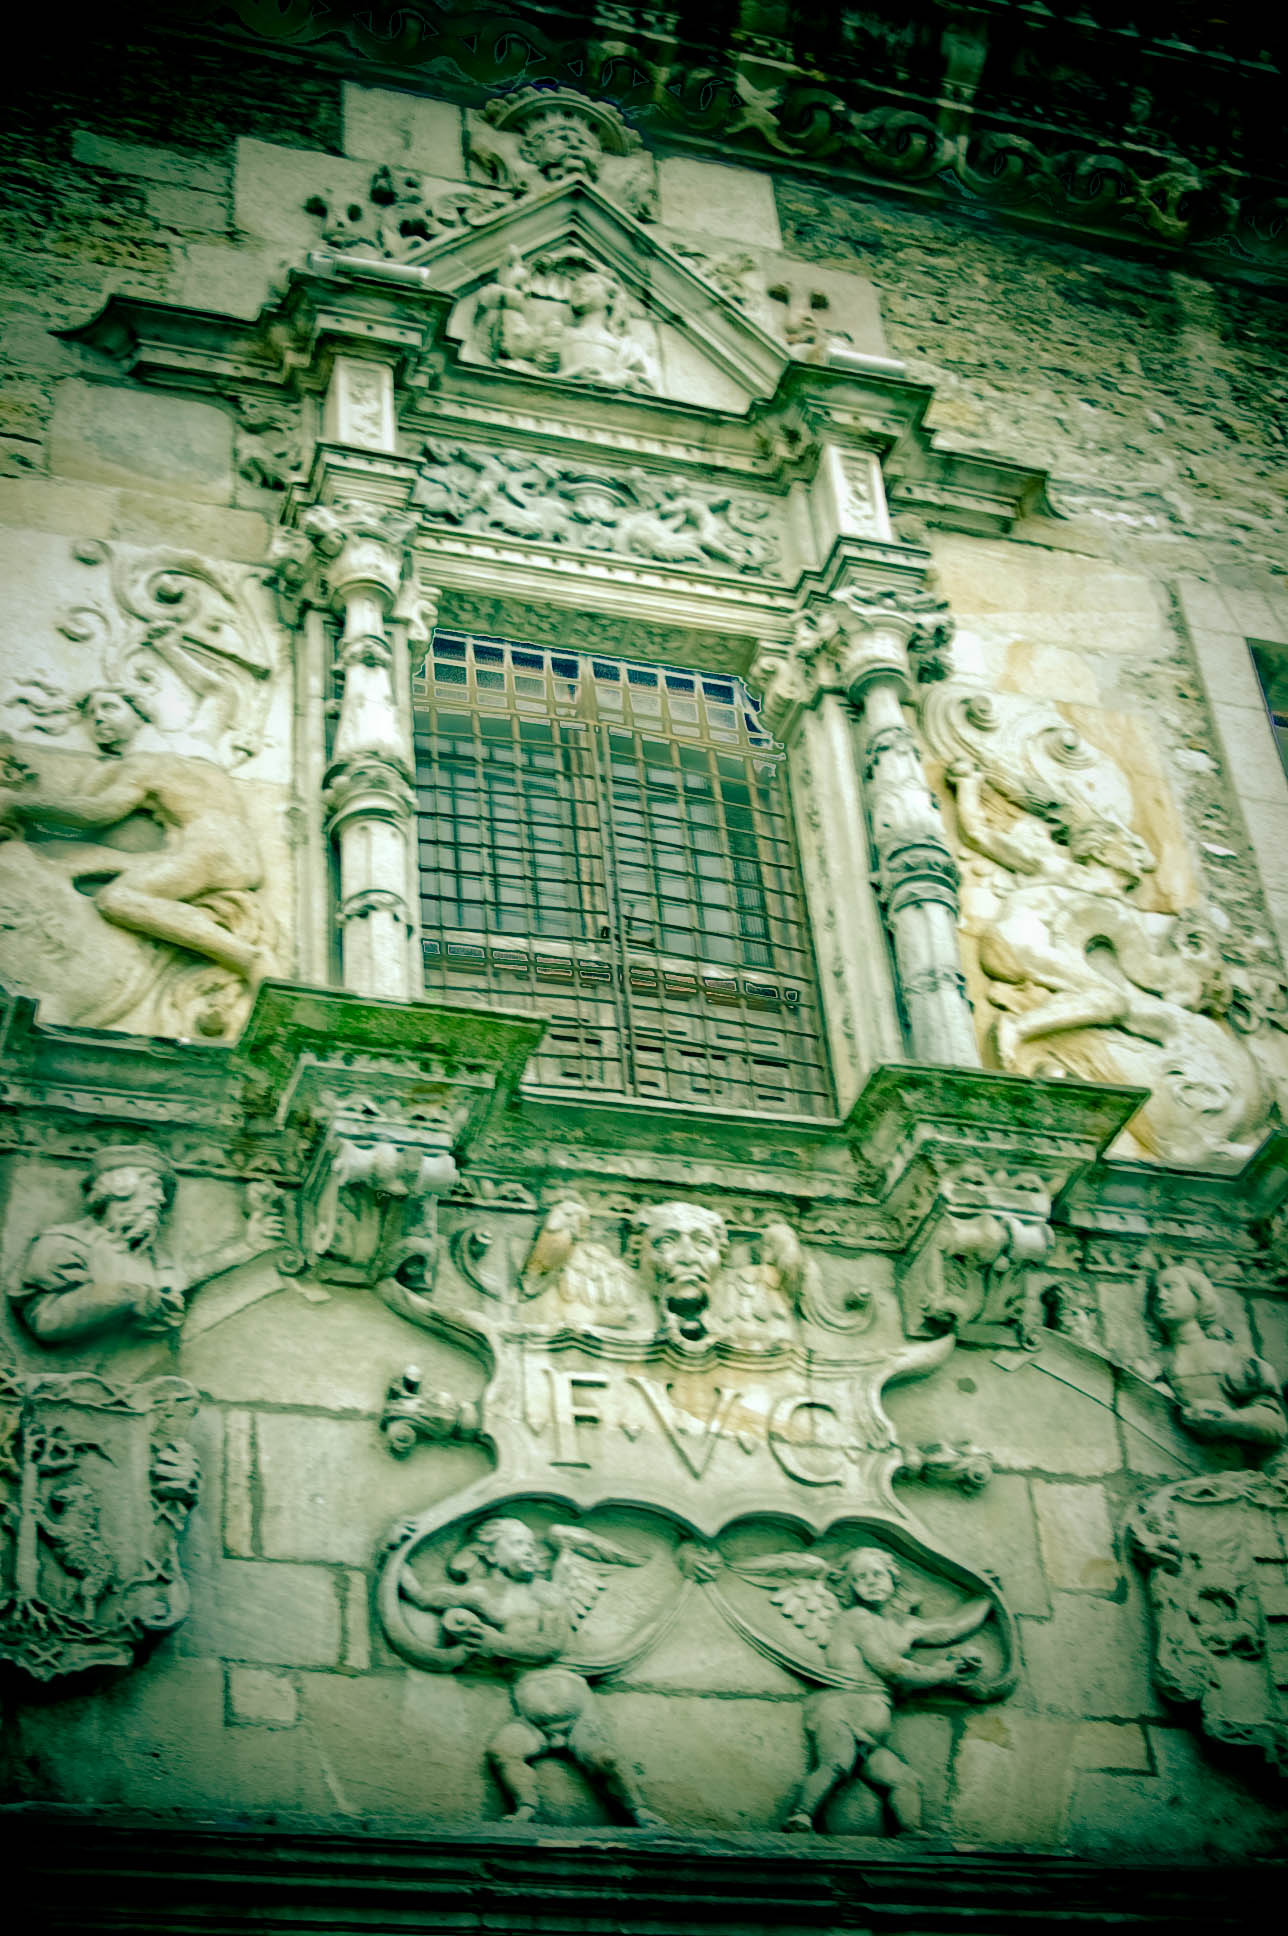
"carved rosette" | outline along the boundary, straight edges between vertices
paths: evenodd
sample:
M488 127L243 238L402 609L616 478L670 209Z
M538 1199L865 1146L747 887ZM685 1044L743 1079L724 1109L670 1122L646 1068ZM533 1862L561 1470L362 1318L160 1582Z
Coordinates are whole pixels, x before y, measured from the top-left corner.
M159 1378L135 1385L116 1383L94 1373L24 1376L8 1369L0 1372L0 1655L37 1680L47 1681L90 1668L129 1665L150 1640L180 1624L190 1600L179 1562L179 1537L198 1493L198 1461L181 1428L196 1410L198 1392L179 1378Z

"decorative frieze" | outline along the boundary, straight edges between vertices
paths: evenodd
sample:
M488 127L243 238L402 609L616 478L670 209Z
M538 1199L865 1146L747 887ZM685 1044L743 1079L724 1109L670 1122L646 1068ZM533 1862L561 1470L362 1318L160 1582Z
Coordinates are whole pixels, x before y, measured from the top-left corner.
M782 546L774 499L709 486L681 476L654 473L633 465L617 475L516 450L454 445L431 439L425 443L413 500L428 519L470 533L494 533L632 559L775 577L782 572Z

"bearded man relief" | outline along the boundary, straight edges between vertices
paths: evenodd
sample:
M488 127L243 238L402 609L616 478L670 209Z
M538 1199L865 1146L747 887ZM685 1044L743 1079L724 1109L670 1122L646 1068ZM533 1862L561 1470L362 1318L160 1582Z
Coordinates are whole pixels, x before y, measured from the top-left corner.
M967 916L996 1016L989 1035L997 1063L1014 1073L1140 1084L1153 1092L1128 1131L1140 1153L1168 1163L1242 1162L1267 1118L1267 1095L1255 1061L1227 1021L1234 994L1215 924L1199 909L1167 910L1157 880L1159 857L1133 825L1134 806L1126 774L1107 754L1083 740L1051 705L949 685L928 694L923 715L932 747L944 759L962 847L975 857L980 885Z

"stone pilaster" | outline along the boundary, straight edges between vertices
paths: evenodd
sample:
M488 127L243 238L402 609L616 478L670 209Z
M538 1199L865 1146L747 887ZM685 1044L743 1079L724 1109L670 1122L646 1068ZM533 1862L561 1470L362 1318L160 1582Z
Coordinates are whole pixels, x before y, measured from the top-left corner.
M927 641L927 618L892 601L863 602L847 598L839 652L839 673L860 721L860 748L865 800L880 894L894 954L913 1060L969 1067L979 1066L979 1054L957 940L959 875L922 762L918 740L903 712L912 683L908 651Z

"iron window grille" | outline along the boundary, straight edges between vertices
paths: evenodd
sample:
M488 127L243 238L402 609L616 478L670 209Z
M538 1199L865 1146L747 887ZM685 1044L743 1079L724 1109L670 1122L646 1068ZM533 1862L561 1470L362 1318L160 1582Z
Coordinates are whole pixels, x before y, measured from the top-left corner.
M430 997L534 1010L552 1018L529 1076L542 1089L615 1094L784 1113L828 1114L833 1107L782 749L762 727L754 704L739 680L439 631L416 686L416 747L424 987Z

